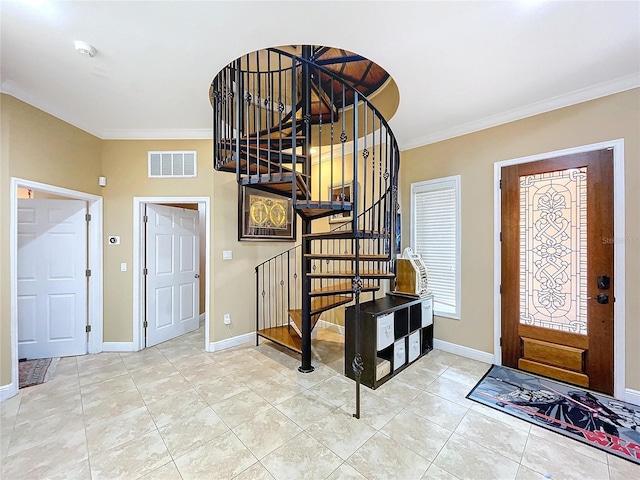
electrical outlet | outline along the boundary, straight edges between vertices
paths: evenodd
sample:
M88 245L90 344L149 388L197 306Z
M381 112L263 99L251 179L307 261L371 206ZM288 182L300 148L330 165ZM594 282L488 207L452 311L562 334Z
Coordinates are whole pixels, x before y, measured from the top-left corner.
M231 322L230 314L224 314L224 323L225 325L229 325Z

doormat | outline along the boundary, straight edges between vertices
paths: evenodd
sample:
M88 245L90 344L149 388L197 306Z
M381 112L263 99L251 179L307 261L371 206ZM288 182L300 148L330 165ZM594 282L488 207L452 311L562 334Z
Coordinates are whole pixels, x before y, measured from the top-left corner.
M521 372L494 365L466 397L470 399L513 416L587 444L640 465L640 407L617 399Z
M52 378L59 358L47 358L43 359L25 360L19 362L19 388L24 388L44 383Z

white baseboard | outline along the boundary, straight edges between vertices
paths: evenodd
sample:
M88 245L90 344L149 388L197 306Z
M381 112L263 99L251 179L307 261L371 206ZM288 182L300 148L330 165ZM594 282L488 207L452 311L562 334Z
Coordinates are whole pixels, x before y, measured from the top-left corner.
M254 332L249 333L237 336L231 338L210 343L208 352L213 352L222 350L240 345L246 343L255 342L256 338L256 333Z
M625 392L625 398L621 399L624 401L635 405L640 406L640 391L632 389L626 388L624 394Z
M490 364L494 364L494 355L486 352L474 349L456 344L436 339L434 339L434 348L450 353L482 362Z
M201 313L199 316L199 321L200 323L204 323L205 321L206 313Z
M12 383L11 384L0 386L0 402L8 399L14 396L18 393L18 389L16 385L17 384Z
M343 335L345 334L345 330L344 326L342 326L329 322L325 321L321 319L317 323L317 327L321 328L325 328Z
M103 342L103 350L101 351L108 352L132 352L136 351L135 347L133 342Z

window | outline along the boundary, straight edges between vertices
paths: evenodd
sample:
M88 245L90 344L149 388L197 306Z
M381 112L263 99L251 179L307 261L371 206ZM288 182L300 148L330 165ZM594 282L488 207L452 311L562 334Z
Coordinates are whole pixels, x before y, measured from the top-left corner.
M411 212L412 216L411 245L413 252L421 255L428 269L428 288L434 295L434 311L436 315L459 319L460 315L460 175L415 183L411 184Z

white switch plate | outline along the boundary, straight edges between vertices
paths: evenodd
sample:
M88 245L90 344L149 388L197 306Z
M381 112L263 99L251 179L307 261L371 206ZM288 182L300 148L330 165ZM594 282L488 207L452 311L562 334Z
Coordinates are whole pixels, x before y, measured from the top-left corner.
M223 253L223 260L231 260L232 258L232 251L230 250L224 250Z
M224 323L225 325L229 325L231 322L230 314L224 314Z
M121 263L121 270L122 272L126 272L127 270L127 263L123 263L125 262Z

